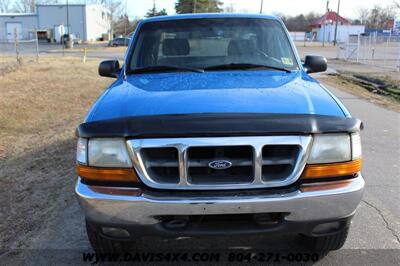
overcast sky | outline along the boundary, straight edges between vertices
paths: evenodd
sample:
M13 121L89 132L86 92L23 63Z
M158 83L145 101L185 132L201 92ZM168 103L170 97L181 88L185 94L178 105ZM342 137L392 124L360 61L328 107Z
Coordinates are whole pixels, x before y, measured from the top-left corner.
M326 4L326 0L264 0L264 13L273 13L277 12L289 15L296 15L302 13L306 13L313 11L321 14L325 12ZM391 0L341 0L341 5L340 14L348 18L353 19L357 18L357 10L361 7L371 8L375 5L379 5L383 6L390 5L394 2ZM222 0L226 6L233 5L234 9L238 12L252 13L259 12L261 0ZM127 0L128 14L131 16L137 16L142 17L152 6L153 0ZM174 5L177 0L156 0L156 4L159 9L163 8L167 9L168 14L175 14ZM329 0L330 9L337 10L337 0Z

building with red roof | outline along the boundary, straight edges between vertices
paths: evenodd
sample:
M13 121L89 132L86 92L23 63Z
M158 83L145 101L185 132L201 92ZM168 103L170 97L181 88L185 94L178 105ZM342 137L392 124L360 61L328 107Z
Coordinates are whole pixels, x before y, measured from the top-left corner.
M333 42L335 38L335 33L336 21L338 26L337 31L337 42L346 42L349 35L361 34L365 32L365 25L352 25L351 20L345 18L339 15L333 11L329 11L321 17L313 21L310 25L313 40L323 42Z
M310 25L310 27L314 28L321 27L324 23L325 21L325 24L329 24L336 23L337 20L339 25L351 25L352 23L351 21L343 17L342 17L335 12L334 11L330 11L326 13L326 14L319 18L313 21Z

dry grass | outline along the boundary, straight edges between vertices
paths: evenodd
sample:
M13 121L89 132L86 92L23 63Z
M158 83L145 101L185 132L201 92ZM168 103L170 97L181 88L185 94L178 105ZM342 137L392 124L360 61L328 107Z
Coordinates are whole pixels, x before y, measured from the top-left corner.
M41 136L49 132L49 128L57 128L62 129L67 124L79 122L90 105L102 91L110 80L101 78L97 74L97 70L98 60L89 60L86 65L81 63L80 59L70 58L51 57L49 58L42 58L39 64L31 62L25 63L10 73L0 76L0 82L2 86L0 93L0 123L1 127L0 140L10 144L10 137L14 142L23 137L30 137ZM7 148L6 155L11 151ZM11 150L15 153L15 147Z
M111 80L99 77L97 73L97 66L100 60L90 59L84 65L79 58L55 57L42 57L39 64L25 61L21 66L15 66L9 71L0 75L0 177L0 210L0 229L1 233L0 242L0 248L23 247L25 233L37 230L46 225L45 221L56 215L68 202L75 200L73 195L74 171L75 128L82 120L89 107L100 94ZM8 58L2 58L2 65L9 64L16 59Z
M364 99L370 102L381 106L394 111L400 112L400 106L399 102L394 99L389 97L376 94L369 91L364 88L349 81L345 79L340 76L325 75L321 75L318 79L320 81L325 85L337 88Z

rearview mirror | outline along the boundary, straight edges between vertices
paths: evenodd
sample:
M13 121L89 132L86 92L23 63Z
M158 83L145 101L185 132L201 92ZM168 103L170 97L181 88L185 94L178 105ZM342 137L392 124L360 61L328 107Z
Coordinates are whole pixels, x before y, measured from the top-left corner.
M100 76L109 77L118 78L120 70L119 60L106 60L106 61L102 61L99 66L98 71Z
M327 70L327 61L325 57L319 56L311 56L309 55L305 57L305 61L303 65L307 73L312 73L323 72Z

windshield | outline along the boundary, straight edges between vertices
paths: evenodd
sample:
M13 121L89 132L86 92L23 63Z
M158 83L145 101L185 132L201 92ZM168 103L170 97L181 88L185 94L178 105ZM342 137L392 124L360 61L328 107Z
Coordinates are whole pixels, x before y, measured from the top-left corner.
M171 66L175 66L174 70L180 70L176 67L203 69L226 65L235 65L235 69L240 69L240 65L262 65L291 70L296 70L298 67L295 56L283 27L278 21L270 19L238 18L215 18L211 19L190 19L150 22L144 24L141 28L137 38L128 68L128 72L133 72L138 69ZM221 68L214 68L214 70L221 70Z

